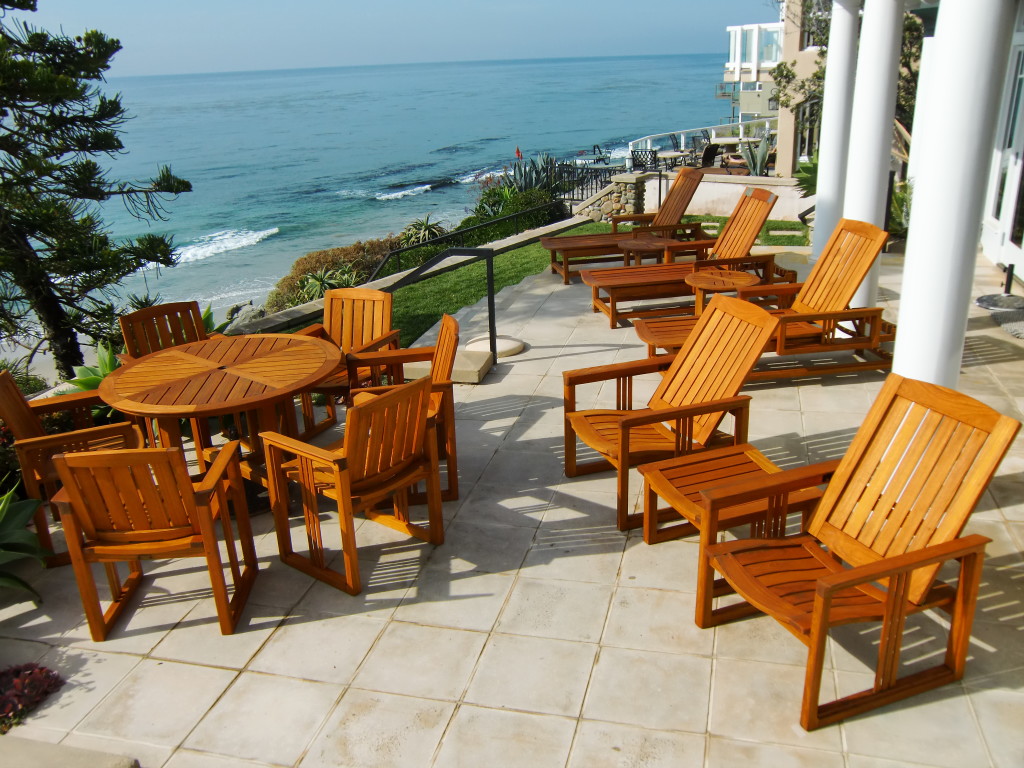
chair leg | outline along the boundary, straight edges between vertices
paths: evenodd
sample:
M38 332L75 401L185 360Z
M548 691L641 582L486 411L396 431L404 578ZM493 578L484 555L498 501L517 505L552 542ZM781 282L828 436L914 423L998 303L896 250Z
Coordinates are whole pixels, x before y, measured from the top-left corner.
M300 397L300 405L303 421L303 431L299 439L306 441L337 423L337 410L335 398L332 394L326 394L326 417L319 422L315 421L314 407L311 392L301 392Z

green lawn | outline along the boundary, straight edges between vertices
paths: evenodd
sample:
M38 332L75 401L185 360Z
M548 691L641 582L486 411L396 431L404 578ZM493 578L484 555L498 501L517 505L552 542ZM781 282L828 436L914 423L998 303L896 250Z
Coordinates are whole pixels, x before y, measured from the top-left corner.
M475 303L486 295L486 267L482 261L457 270L400 289L394 293L393 326L401 329L401 346L409 346L440 319L443 313L452 314L464 307ZM548 267L550 260L549 252L536 243L496 255L494 261L496 293L506 286L517 284L527 276L541 272ZM798 222L769 220L758 242L763 245L807 245L807 229ZM587 223L571 230L571 234L586 234L612 231L609 223ZM718 228L727 217L699 216L687 216L684 221L701 221ZM793 234L767 234L784 230Z

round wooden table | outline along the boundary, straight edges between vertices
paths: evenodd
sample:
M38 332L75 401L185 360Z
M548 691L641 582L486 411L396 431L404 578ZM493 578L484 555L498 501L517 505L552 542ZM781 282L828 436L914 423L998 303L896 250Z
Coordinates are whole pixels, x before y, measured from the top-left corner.
M341 351L327 340L284 333L218 337L168 348L142 357L113 372L101 382L98 394L109 405L127 414L155 419L160 445L178 447L182 444L179 419L246 412L257 421L249 424L252 451L259 456L258 435L260 429L277 429L294 436L297 432L294 408L276 408L294 395L312 386L330 374L341 362ZM202 467L202 451L197 439L197 452Z
M695 316L699 317L703 310L705 295L710 293L734 291L739 288L755 285L759 282L759 277L751 273L739 271L712 268L696 271L684 277L684 281L695 290Z

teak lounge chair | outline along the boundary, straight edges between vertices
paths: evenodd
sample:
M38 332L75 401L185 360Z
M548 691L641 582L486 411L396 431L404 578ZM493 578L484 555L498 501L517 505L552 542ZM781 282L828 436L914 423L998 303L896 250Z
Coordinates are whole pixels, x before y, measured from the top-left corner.
M323 322L306 327L296 333L318 337L332 341L344 354L398 347L399 331L391 329L392 313L392 295L386 292L363 288L341 288L327 291L324 296ZM303 393L301 399L303 418L303 437L308 438L336 424L336 399L348 397L351 382L347 363L343 360L341 365L330 375L315 386L311 391L326 396L327 417L317 424L314 420L312 400L309 393ZM365 378L375 384L381 383L373 377L373 371L357 371L357 378Z
M459 341L459 323L453 316L445 314L442 318L437 339L433 346L348 354L347 359L350 380L354 382L349 398L361 392L379 393L393 389L395 385L384 387L363 387L357 371L381 366L388 371L390 381L400 383L405 381L404 364L413 362L430 361L431 392L427 418L435 425L439 455L446 460L447 483L441 494L444 501L457 500L459 495L453 383L451 379Z
M769 477L704 490L704 510L699 559L696 620L703 628L758 611L771 616L809 648L800 723L808 731L963 677L985 546L991 540L979 535L960 536L966 522L1021 425L962 393L892 374L888 379L842 460L774 473ZM882 622L873 687L823 705L818 704L829 628L859 622ZM950 614L947 649L939 665L899 677L900 653L906 616L936 607ZM760 537L717 543L721 511L759 499L771 499ZM803 534L782 537L789 494L825 482L829 483ZM956 587L934 580L940 564L958 560L959 571ZM712 610L713 597L737 592L746 602ZM725 581L714 581L715 570Z
M382 394L357 393L347 411L344 437L340 449L316 447L274 432L262 432L269 477L269 495L275 522L281 561L351 595L361 591L353 514L360 512L375 521L435 545L443 544L444 535L436 440L427 415L431 396L431 380L427 376ZM317 500L319 493L337 502L343 557L342 572L332 569L325 554ZM296 480L300 487L309 554L294 552L289 524L287 480ZM413 523L409 514L409 491L421 482L426 482L427 524ZM378 508L390 500L391 512Z
M882 308L847 309L848 304L884 245L888 233L868 223L843 218L838 224L820 257L803 283L741 288L736 292L740 298L756 301L768 299L781 308L770 310L780 321L778 330L766 346L765 351L787 356L805 353L816 353L814 360L804 365L797 361L774 361L767 367L753 370L748 380L762 380L871 369L885 369L891 365L891 358L879 345L895 338L895 326L882 320ZM695 325L692 318L639 319L634 325L639 338L647 344L651 356L660 348L672 353L680 348ZM819 353L859 350L862 361L826 362Z
M778 198L767 190L749 187L744 190L734 210L716 239L683 242L666 240L665 261L670 262L674 253L697 249L697 261L682 263L670 263L585 271L581 273L582 281L592 288L592 310L607 313L612 328L616 327L620 319L681 314L683 307L678 304L620 309L619 303L655 299L680 298L692 295L693 291L684 281L685 276L704 267L751 271L756 272L762 281L795 280L795 272L775 268L773 255L751 256L750 251Z
M703 313L690 340L675 358L665 357L563 372L565 472L569 477L615 468L617 475L617 525L621 531L641 526L643 514L629 514L629 468L644 463L700 450L712 444L746 443L749 397L735 396L777 322L765 310L738 299L717 295ZM576 410L577 389L580 385L616 381L615 409ZM645 409L633 409L632 396L634 376L667 370ZM596 451L602 458L584 463L576 463L576 437ZM716 429L727 412L734 418L732 439Z
M239 466L239 444L235 441L226 443L201 481L192 483L182 450L174 447L61 454L53 458L64 486L56 497L82 602L93 641L103 641L142 583L141 558L205 557L222 634L233 633L259 570ZM106 611L102 611L91 563L103 563L113 599ZM234 592L229 598L221 549L214 527L219 521ZM115 563L129 562L129 576L122 586ZM234 531L236 525L242 557L239 561Z
M700 228L695 224L681 224L680 221L691 201L703 176L702 169L683 168L679 171L657 213L616 215L612 217L612 232L587 235L572 235L545 237L540 240L541 246L550 251L550 265L552 274L561 273L564 285L570 282L570 263L598 263L612 261L626 262L626 257L619 249L619 243L641 235L663 235L668 237L679 235L699 236ZM618 232L618 224L630 221L641 223L629 232Z

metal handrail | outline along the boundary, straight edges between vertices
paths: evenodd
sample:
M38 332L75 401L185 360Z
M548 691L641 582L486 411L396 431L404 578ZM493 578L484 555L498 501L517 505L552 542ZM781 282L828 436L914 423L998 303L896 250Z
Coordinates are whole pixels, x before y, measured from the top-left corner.
M562 200L555 200L550 202L505 216L489 220L480 224L454 231L438 237L427 240L423 242L389 251L381 260L375 268L366 282L370 282L380 277L383 270L393 259L398 262L395 272L402 271L401 255L407 252L452 241L452 248L464 248L473 246L466 246L466 235L476 232L484 228L493 226L508 221L514 221L517 231L523 231L518 228L518 218L545 210L563 206Z
M453 247L431 258L391 284L380 289L389 293L418 282L457 270L482 260L486 262L487 300L488 316L489 344L493 362L497 360L497 342L493 259L496 253L491 248L465 248ZM471 257L453 265L439 269L432 269L435 265L453 256L467 256Z
M715 143L724 138L736 138L741 139L748 138L766 130L777 131L778 125L778 116L769 117L696 128L692 128L649 135L629 142L629 150L658 148L661 140L668 142L670 136L674 135L678 136L680 146L687 146L687 139L692 135L702 136L704 131L709 132L711 143Z

